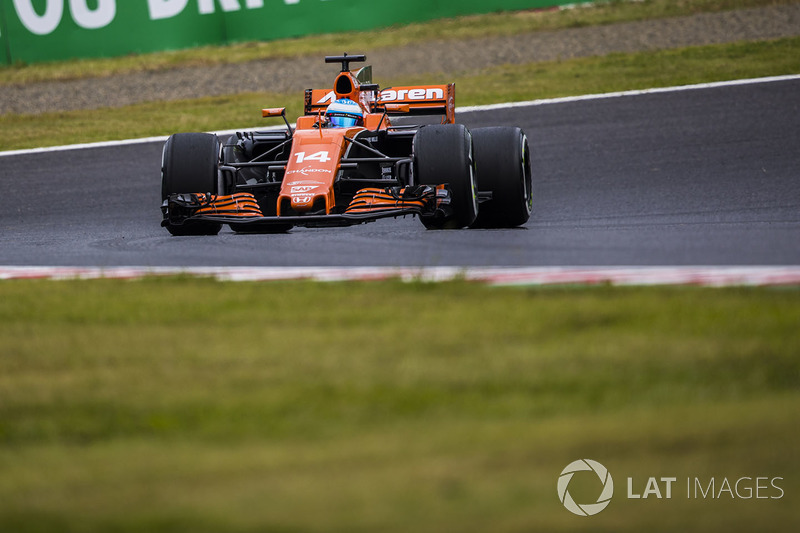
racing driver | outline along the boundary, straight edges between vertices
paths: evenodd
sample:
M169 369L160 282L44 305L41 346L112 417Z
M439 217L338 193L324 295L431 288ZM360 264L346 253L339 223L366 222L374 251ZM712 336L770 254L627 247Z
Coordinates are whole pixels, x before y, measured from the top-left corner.
M329 105L325 112L325 116L330 127L339 128L344 128L358 126L363 126L364 120L364 113L360 106L352 100L345 98L335 100Z

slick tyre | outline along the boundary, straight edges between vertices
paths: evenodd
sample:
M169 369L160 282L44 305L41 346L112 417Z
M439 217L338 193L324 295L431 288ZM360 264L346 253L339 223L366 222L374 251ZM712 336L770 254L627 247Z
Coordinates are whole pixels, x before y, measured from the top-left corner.
M531 215L533 199L532 188L531 157L526 135L519 127L493 127L472 129L478 190L492 192L492 199L481 203L479 213L472 227L485 228L511 228L525 224Z
M183 133L170 136L164 146L162 161L162 200L166 200L170 194L195 193L205 193L218 194L218 171L220 148L220 143L215 135L202 133ZM173 235L216 235L221 230L221 224L212 222L198 221L189 221L181 225L166 225L167 230Z
M447 124L422 126L413 139L414 176L417 184L433 186L445 184L451 195L451 202L447 209L450 213L421 217L422 223L429 229L456 229L466 227L473 223L476 218L478 210L477 201L477 189L473 157L472 138L468 129L462 125Z

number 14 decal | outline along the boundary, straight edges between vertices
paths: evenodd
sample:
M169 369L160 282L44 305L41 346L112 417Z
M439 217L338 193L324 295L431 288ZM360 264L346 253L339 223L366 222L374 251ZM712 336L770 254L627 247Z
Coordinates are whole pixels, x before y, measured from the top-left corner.
M297 163L300 164L306 161L318 161L324 163L330 161L330 158L327 151L320 151L315 153L308 155L304 152L298 152L294 154Z

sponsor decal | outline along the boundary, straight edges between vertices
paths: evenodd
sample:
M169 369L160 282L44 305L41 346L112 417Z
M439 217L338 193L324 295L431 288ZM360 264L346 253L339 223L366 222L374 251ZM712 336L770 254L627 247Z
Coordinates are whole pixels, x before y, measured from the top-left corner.
M336 97L336 95L334 91L329 91L323 98L316 102L318 104L324 104L333 102Z
M312 185L316 187L321 186L326 184L323 182L319 182L308 180L303 180L301 181L294 181L286 183L285 185L289 186L308 185Z
M400 89L396 90L392 89L388 89L381 91L379 101L385 103L395 101L408 101L406 100L419 101L444 99L444 90L437 87L435 88L418 88Z
M290 194L299 193L306 193L314 189L318 188L318 186L316 185L306 185L302 186L293 186L291 187Z
M283 195L289 197L293 205L306 205L311 203L320 193L319 189L327 184L326 183L305 180L299 181L295 180L290 182L284 182ZM300 169L295 172L300 173L304 170L315 172L328 172L322 169Z
M287 176L294 175L300 174L298 175L309 176L315 174L330 173L330 169L323 169L317 168L305 167L301 169L296 169L288 171L284 174Z

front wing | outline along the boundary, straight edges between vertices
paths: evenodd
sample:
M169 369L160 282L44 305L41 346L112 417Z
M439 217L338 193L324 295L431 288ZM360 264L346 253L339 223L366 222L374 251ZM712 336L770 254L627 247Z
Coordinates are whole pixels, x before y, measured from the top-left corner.
M441 184L437 187L421 186L417 187L369 188L360 190L343 213L278 216L263 216L252 194L240 193L224 196L217 196L205 193L177 194L170 195L161 207L165 213L161 226L180 226L202 222L211 222L230 225L235 231L253 233L286 230L293 226L310 227L326 227L349 226L370 222L384 218L407 216L419 216L423 218L447 218L450 208L450 192Z

